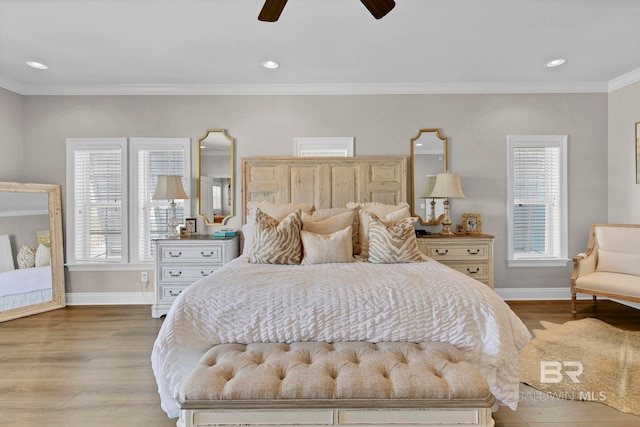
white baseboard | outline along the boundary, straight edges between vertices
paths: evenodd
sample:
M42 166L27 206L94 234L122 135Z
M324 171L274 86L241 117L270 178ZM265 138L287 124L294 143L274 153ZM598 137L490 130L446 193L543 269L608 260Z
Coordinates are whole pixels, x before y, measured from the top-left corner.
M154 301L154 292L103 292L105 293L94 292L90 293L66 293L66 299L67 305L151 305Z
M571 297L570 291L568 287L563 287L559 288L496 288L494 289L503 300L508 301L517 301L521 300L525 301L530 300L565 300L569 301ZM582 294L578 294L578 299L591 299L591 295Z

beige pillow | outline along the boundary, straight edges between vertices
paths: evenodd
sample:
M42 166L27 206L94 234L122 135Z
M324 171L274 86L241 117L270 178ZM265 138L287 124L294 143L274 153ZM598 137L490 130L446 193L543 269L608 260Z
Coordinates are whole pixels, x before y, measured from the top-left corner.
M640 276L640 254L627 253L603 250L598 248L598 254L597 271L619 273Z
M368 261L372 263L397 263L422 262L426 260L422 253L419 249L413 225L417 218L413 217L406 218L396 221L383 222L378 216L372 213L366 212L369 222L369 249Z
M16 258L19 269L30 268L35 267L36 249L33 248L26 245L23 245L19 251Z
M327 220L346 213L353 213L351 225L352 227L352 235L353 253L355 254L360 252L359 247L359 217L358 208L335 207L337 208L328 208L315 210L309 215L303 213L303 229L307 229L307 231L313 231L306 228L304 223L309 216L316 220ZM345 227L339 227L340 230ZM337 229L332 231L337 231Z
M354 260L352 253L352 243L351 239L352 233L352 228L350 225L345 228L330 234L320 234L303 230L301 232L301 237L304 257L303 255L302 264L344 263L353 262Z
M35 266L37 267L46 266L50 265L50 248L42 244L39 244L35 256Z
M368 235L369 217L366 213L373 213L383 221L396 221L402 219L411 217L410 209L408 203L404 202L397 205L389 205L372 202L368 203L351 203L347 204L348 207L356 205L360 206L359 211L360 220L359 229L359 235L360 255L366 258L368 254L369 239Z
M313 211L313 206L306 204L287 204L275 203L264 201L250 201L247 203L248 213L247 223L248 223L255 218L256 212L258 208L264 213L279 221L283 219L292 212L299 209L301 212L309 214Z
M295 210L279 222L272 217L263 213L259 207L256 211L255 220L253 224L252 243L251 249L249 253L249 262L257 264L300 264L302 256L301 251L300 231L302 226L301 214L300 210Z

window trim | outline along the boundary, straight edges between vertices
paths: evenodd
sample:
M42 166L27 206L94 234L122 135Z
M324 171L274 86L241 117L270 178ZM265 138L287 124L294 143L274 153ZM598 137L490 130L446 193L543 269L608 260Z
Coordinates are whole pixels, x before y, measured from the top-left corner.
M138 192L138 163L140 150L149 150L158 149L160 144L163 150L184 150L184 188L187 195L191 198L191 188L190 184L191 174L191 157L190 148L191 142L190 138L163 138L141 137L133 137L129 139L130 160L129 167L129 180L128 182L130 198L129 202L130 230L130 237L129 241L130 249L129 264L136 264L147 265L153 261L140 260L140 254L137 247L139 235L138 218L138 204L136 199ZM191 216L191 203L186 199L184 205L185 218Z
M568 168L567 147L568 135L507 135L507 142L508 159L507 170L507 259L507 267L565 267L570 260L568 256L568 190L567 175ZM560 153L560 255L556 257L544 257L516 258L514 244L514 197L513 152L516 147L559 147Z
M119 148L121 151L121 172L126 181L128 169L128 157L127 138L68 138L66 148L67 165L66 170L66 187L67 191L66 198L66 215L67 219L66 234L66 249L67 261L66 266L83 265L118 266L126 264L125 260L129 260L128 243L128 216L129 204L128 185L123 185L122 194L122 231L123 235L122 256L122 261L113 261L93 262L76 260L75 228L69 224L75 224L76 220L74 199L75 189L75 152L84 148L93 150L100 149L110 149Z

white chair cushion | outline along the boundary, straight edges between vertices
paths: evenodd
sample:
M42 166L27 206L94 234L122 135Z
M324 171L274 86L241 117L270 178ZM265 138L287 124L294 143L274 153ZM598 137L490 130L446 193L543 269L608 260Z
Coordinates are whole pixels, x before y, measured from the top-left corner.
M638 297L640 294L640 277L638 276L606 272L595 272L576 279L576 286L585 291L591 291L602 292L629 297Z

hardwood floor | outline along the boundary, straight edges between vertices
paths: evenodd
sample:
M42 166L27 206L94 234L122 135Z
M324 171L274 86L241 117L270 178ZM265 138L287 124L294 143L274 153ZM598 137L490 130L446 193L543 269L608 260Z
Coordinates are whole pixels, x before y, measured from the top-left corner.
M47 426L52 427L110 427L175 426L175 419L169 419L160 408L156 385L150 366L151 349L163 319L152 319L149 306L76 306L0 324L0 425L7 427ZM566 401L549 399L522 385L523 398L516 412L502 406L494 415L497 427L550 426L570 427L587 426L631 427L640 425L640 417L622 413L599 403ZM530 329L540 328L539 320L561 323L572 320L568 302L514 302L509 304ZM577 318L596 317L618 327L630 330L640 330L640 311L603 300L595 311L589 302L581 302Z

